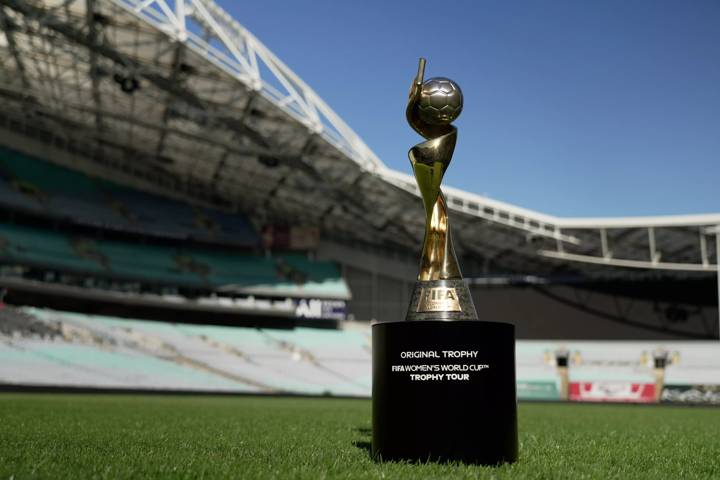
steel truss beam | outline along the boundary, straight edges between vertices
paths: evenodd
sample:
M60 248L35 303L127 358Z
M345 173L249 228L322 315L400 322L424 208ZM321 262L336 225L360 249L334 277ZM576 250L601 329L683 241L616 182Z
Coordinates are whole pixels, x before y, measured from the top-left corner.
M358 163L364 170L375 171L384 168L383 164L352 129L308 86L263 44L222 9L209 0L109 0L157 28L179 43L194 51L244 84L250 89L257 91L313 132L318 134Z
M539 250L538 254L548 258L608 266L646 269L661 270L674 270L687 271L710 272L716 271L717 266L712 264L703 264L666 262L637 260L613 258L609 258L598 256L575 254L550 250Z

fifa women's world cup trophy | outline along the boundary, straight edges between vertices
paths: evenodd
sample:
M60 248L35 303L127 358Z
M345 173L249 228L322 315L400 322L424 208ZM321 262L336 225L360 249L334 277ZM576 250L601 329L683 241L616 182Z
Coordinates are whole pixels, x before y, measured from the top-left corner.
M463 105L463 95L458 85L450 79L438 77L423 81L426 60L420 59L418 72L412 84L406 111L407 121L414 130L427 140L412 147L409 156L425 210L425 234L418 278L405 320L382 322L373 325L373 456L379 460L394 459L416 461L434 460L489 464L515 461L518 456L513 325L479 320L468 287L463 281L453 248L446 201L441 189L441 181L451 161L457 138L457 130L451 123L460 115Z
M457 138L457 129L450 124L462 113L463 97L459 86L450 79L439 77L423 80L426 59L420 59L417 75L412 85L406 111L406 118L411 127L428 140L413 147L408 153L425 208L425 234L418 280L407 315L407 320L439 319L454 320L477 320L477 315L468 289L463 281L452 244L446 201L440 187L443 176L451 161Z

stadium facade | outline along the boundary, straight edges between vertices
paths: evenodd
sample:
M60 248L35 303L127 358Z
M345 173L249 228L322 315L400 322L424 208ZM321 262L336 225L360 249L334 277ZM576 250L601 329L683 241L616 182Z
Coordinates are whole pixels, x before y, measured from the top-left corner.
M6 0L0 7L0 281L8 304L55 308L58 312L7 308L8 342L0 354L11 356L46 348L33 343L37 336L100 348L112 344L119 356L110 365L140 354L215 375L191 385L243 391L318 391L316 386L259 385L251 365L277 369L276 351L323 371L341 384L331 394L366 394L367 338L337 337L352 344L350 357L313 348L313 334L299 333L293 338L302 348L266 328L336 327L346 319L368 322L404 319L424 228L418 191L411 176L387 168L329 106L255 37L211 1L51 0ZM548 388L567 399L571 385L556 388L556 348L568 349L576 359L597 354L583 340L696 341L699 351L680 343L673 347L692 363L715 347L707 341L719 338L718 283L720 248L720 214L621 218L558 218L449 187L444 189L452 215L454 242L481 318L513 322L521 339L561 340L546 344L525 343L527 395ZM161 335L146 323L135 323L122 332L114 316L260 328L266 341L255 358L211 328L180 332L166 324ZM642 381L622 375L622 394L631 398L653 382L653 343L634 345L619 362L626 368L643 367ZM223 355L248 362L248 371L224 371L213 363ZM596 395L593 373L576 381L576 395ZM220 357L188 358L189 342L199 342ZM81 362L85 351L57 347L62 362ZM683 385L712 384L707 378L691 379L686 369ZM312 377L313 373L300 369L294 379ZM603 368L616 364L598 353ZM38 364L35 374L53 370Z

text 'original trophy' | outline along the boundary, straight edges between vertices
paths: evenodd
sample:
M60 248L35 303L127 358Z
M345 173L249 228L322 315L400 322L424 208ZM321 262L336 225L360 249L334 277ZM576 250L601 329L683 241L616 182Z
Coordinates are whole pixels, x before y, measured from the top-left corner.
M468 286L463 282L452 244L446 201L440 187L443 176L451 161L457 137L457 129L450 124L461 114L463 99L461 90L454 81L444 78L433 78L423 81L426 60L420 59L418 71L411 88L406 114L409 125L427 140L411 148L409 156L425 209L425 234L419 274L405 321L384 322L373 325L373 454L377 459L421 461L434 460L489 464L515 461L518 455L513 324L479 321Z

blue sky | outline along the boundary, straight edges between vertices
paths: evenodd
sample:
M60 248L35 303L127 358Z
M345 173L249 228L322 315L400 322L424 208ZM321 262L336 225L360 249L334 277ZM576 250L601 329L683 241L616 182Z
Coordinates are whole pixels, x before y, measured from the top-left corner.
M407 150L420 139L405 122L404 111L408 89L420 56L428 58L427 76L447 76L459 82L465 97L464 112L456 122L459 129L458 147L444 183L518 205L559 216L621 216L720 212L720 1L698 1L443 1L279 1L243 2L220 0L221 4L309 84L364 140L390 167L410 173Z

